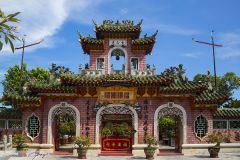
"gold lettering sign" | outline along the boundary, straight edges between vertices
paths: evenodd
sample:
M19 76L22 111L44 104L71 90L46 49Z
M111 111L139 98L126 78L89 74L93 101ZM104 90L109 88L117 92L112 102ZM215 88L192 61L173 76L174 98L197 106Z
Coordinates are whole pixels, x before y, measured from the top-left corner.
M134 103L136 100L136 93L137 89L135 88L131 88L119 86L113 86L111 87L99 87L97 88L98 96L98 102L118 103Z

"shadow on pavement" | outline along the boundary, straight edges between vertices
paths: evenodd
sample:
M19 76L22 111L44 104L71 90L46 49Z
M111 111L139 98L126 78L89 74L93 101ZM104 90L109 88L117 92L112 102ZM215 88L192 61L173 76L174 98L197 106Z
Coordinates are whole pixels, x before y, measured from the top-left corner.
M135 156L135 157L128 158L131 159L147 159L144 157Z
M60 158L65 159L78 159L78 157L76 156L70 155L68 156L59 156Z
M191 157L202 158L210 158L209 155L195 155Z

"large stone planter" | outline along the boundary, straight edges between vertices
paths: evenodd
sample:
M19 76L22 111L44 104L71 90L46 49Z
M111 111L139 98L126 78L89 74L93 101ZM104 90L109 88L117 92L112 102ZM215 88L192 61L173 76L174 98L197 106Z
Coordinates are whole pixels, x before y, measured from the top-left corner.
M26 157L27 155L27 151L18 151L18 157Z
M86 149L84 150L77 150L78 154L78 158L81 159L86 159L87 150Z
M144 148L144 152L146 156L146 159L151 160L155 159L154 158L154 156L156 148Z
M210 147L209 146L208 151L210 155L210 158L218 158L219 157L218 154L220 150L220 147Z

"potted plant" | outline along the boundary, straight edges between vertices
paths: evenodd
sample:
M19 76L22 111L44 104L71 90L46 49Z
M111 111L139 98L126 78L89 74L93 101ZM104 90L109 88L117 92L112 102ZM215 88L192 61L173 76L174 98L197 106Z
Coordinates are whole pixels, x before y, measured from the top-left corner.
M228 138L230 137L229 133L228 135L223 135L223 134L219 132L217 133L213 133L209 135L208 135L207 139L208 137L208 143L216 143L216 145L211 147L208 147L208 151L210 155L210 158L218 158L218 154L220 150L220 144Z
M80 159L86 159L86 154L88 149L90 145L90 141L89 137L85 136L79 136L81 137L77 137L75 143L76 146L75 147L77 150L79 160Z
M158 141L157 141L155 137L149 136L147 136L146 139L147 147L144 148L145 156L146 154L146 159L151 160L155 159L154 158L155 151L157 148Z
M102 134L107 137L112 135L112 131L108 128L103 128L102 130Z
M63 140L62 141L63 146L64 145L68 143L68 136L71 130L71 129L70 125L66 122L61 122L59 128L60 133L62 136Z
M16 148L18 152L18 156L20 157L24 157L28 155L26 154L28 149L28 145L26 143L25 145L26 139L26 137L22 134L16 134L15 136L14 134L13 140L13 144L16 145Z

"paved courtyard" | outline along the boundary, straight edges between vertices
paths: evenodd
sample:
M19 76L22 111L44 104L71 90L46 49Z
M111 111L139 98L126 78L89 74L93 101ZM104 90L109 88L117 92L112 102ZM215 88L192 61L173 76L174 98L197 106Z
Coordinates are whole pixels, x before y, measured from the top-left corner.
M29 155L27 156L29 157L17 157L17 154L13 152L9 151L9 152L0 151L0 160L77 160L77 157L75 156L62 156L46 154L47 155L37 155L33 153ZM213 160L207 155L195 155L191 156L159 156L154 159L159 160L198 160L202 159L206 160L210 159ZM143 160L146 158L142 157L119 157L105 156L101 156L99 157L88 157L88 160L139 160ZM225 154L220 154L220 158L215 159L217 160L240 160L240 153L236 154L237 153L223 153Z

